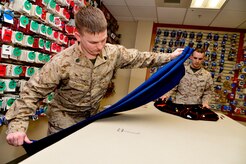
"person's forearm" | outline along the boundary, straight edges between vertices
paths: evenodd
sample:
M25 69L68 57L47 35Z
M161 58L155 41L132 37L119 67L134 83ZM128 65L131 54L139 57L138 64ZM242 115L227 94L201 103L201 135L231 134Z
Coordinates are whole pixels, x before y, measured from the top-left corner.
M20 131L22 132L26 132L28 125L29 117L35 114L35 113L39 106L39 102L43 100L47 94L48 94L54 90L57 85L55 82L59 80L53 80L54 78L59 79L55 76L58 76L56 72L52 70L50 65L43 68L37 73L33 75L25 85L23 88L22 92L20 94L20 98L16 99L14 103L12 105L8 110L6 114L6 118L9 122L7 134L8 133Z
M29 123L28 119L29 121L29 117L24 117L22 118L15 118L11 120L9 120L8 125L8 131L7 129L6 134L17 132L26 132L28 128Z

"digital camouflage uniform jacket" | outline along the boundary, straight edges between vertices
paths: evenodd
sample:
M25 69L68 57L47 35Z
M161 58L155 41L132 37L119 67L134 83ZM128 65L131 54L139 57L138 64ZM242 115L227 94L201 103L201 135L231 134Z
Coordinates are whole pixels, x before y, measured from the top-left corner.
M31 77L24 87L22 92L20 94L20 98L16 100L6 114L6 118L9 122L7 133L15 132L19 131L26 132L28 125L29 116L35 114L38 102L50 93L54 91L54 98L49 104L47 112L47 116L49 121L49 133L53 133L70 126L98 112L99 104L104 95L111 80L115 69L126 68L142 68L162 65L170 61L170 54L147 52L141 52L135 49L127 49L120 45L112 45L107 43L101 53L97 58L94 64L82 54L77 43L76 43L55 56L36 73Z
M205 102L209 103L211 99L213 83L213 80L210 73L203 68L202 68L194 73L192 69L191 70L190 65L186 65L188 66L185 66L185 74L178 85L176 87L166 94L168 97L172 96L173 100L174 103L181 104L201 104Z

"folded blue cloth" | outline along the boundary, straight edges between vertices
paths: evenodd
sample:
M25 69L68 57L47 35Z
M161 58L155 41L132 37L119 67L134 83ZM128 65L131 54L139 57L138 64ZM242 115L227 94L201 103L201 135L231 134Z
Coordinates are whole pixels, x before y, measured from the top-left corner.
M185 69L183 64L189 57L193 52L195 50L187 46L184 50L181 55L176 58L163 66L147 80L134 90L123 98L111 106L107 108L103 111L95 115L72 126L60 131L57 133L48 136L44 138L34 142L31 144L24 144L23 146L27 153L27 154L31 155L47 147L69 135L78 130L91 123L96 120L106 117L118 112L121 112L133 109L145 104L158 98L169 91L176 86L185 74Z

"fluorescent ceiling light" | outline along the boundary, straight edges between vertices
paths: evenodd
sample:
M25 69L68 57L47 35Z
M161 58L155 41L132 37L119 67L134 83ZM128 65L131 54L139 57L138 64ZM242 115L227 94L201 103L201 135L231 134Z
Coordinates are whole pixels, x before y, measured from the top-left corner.
M191 8L200 8L215 9L220 9L225 2L227 0L192 0L190 7Z

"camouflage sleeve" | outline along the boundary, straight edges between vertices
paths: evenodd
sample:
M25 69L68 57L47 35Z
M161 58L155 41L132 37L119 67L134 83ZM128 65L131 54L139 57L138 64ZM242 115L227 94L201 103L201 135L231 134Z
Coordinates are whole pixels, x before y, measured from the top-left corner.
M169 97L168 98L172 96L173 99L173 95L174 97L177 90L177 86L175 87L165 94L165 96Z
M213 80L209 72L208 74L208 79L206 83L206 84L202 98L202 103L206 103L209 104L211 100L212 92L213 84Z
M171 54L169 53L162 53L146 52L142 52L136 49L128 49L120 45L117 45L119 55L119 59L117 62L118 67L123 68L148 68L156 66L160 66L170 61L171 59Z
M54 64L55 62L56 61L51 61L47 63L47 64L43 66L41 70L34 74L25 85L22 92L20 94L20 98L16 100L7 112L6 114L6 118L9 122L8 127L7 134L10 133L19 131L24 132L26 132L28 127L29 117L30 116L34 114L35 114L36 110L38 107L37 105L39 101L43 100L46 96L54 90L59 83L60 78L59 76L60 72L58 68L57 69L58 64Z

